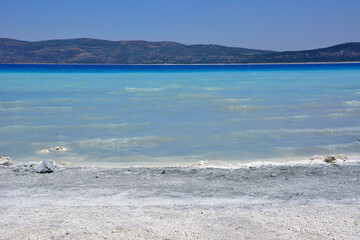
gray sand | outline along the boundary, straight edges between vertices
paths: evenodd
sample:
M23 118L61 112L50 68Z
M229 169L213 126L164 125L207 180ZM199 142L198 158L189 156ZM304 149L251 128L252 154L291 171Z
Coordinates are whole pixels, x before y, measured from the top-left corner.
M132 168L110 169L70 167L61 169L55 173L41 174L34 172L32 168L20 166L0 167L0 239L7 239L348 239L360 239L360 163L337 165L271 166L243 169L185 168Z

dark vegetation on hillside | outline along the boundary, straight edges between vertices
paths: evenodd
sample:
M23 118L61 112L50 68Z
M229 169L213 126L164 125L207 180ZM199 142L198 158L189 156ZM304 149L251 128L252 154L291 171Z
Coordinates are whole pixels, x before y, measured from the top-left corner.
M186 45L174 42L121 41L112 41L84 38L78 39L54 40L31 42L4 38L0 38L0 63L47 63L70 64L143 64L167 64L226 63L261 63L304 62L331 62L360 61L360 43L347 43L320 49L301 51L294 51L280 52L213 45L205 45L201 44L193 45Z

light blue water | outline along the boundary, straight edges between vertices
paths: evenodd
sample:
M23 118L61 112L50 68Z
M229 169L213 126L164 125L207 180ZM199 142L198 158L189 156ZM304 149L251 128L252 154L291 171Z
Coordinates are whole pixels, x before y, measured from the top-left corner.
M9 156L16 162L38 161L48 159L67 161L74 164L127 166L136 165L179 165L195 163L201 159L216 164L237 163L262 159L275 159L281 161L307 158L312 155L345 153L355 158L360 156L360 144L357 140L360 136L360 64L326 64L322 65L264 65L242 66L70 66L48 65L0 65L0 155ZM51 150L56 146L67 147L68 151ZM50 149L50 153L44 154L38 152L43 149Z

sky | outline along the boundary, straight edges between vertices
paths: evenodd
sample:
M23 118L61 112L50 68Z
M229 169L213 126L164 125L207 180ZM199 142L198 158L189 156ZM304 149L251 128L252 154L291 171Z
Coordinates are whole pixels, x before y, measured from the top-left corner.
M81 38L85 37L112 40L174 41L186 44L216 44L228 46L282 51L287 50L300 50L326 47L346 42L360 42L360 0L211 0L0 0L0 37L12 38L21 40L34 41L56 39Z

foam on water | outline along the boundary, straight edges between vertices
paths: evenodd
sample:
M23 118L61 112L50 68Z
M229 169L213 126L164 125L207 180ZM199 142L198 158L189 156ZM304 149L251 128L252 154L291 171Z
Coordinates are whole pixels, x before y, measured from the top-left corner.
M40 65L0 65L0 155L11 156L14 161L50 159L86 164L91 162L99 165L130 166L134 165L153 166L188 166L202 160L220 166L270 160L288 161L292 160L301 161L315 154L329 154L346 153L356 157L360 148L360 129L359 125L360 113L359 93L360 85L360 64L338 64L300 65L296 65L198 66L76 66ZM69 151L40 154L41 149L51 149L56 146L68 147Z
M165 90L162 88L127 88L129 87L125 88L125 91L130 92L155 92Z
M271 133L293 134L314 134L335 135L345 135L349 134L352 135L356 134L360 134L360 127L345 127L343 128L334 128L314 129L283 129L269 130L247 130L247 132L252 133L258 134Z
M272 121L272 120L276 121L281 120L279 121L286 120L299 120L311 117L308 115L296 115L294 116L274 116L266 117L265 120L269 120Z
M223 88L217 87L205 87L204 90L207 91L216 91L223 90Z
M346 101L342 102L346 105L351 106L360 106L360 101L354 100L350 100L352 101Z
M144 137L137 137L115 138L99 138L83 140L74 143L80 147L87 148L109 150L115 150L126 149L130 147L138 146L145 147L152 147L160 143L169 140L165 138L157 136L148 136Z
M227 107L230 111L235 112L246 112L258 110L258 109L263 108L263 106L247 105L231 105Z

